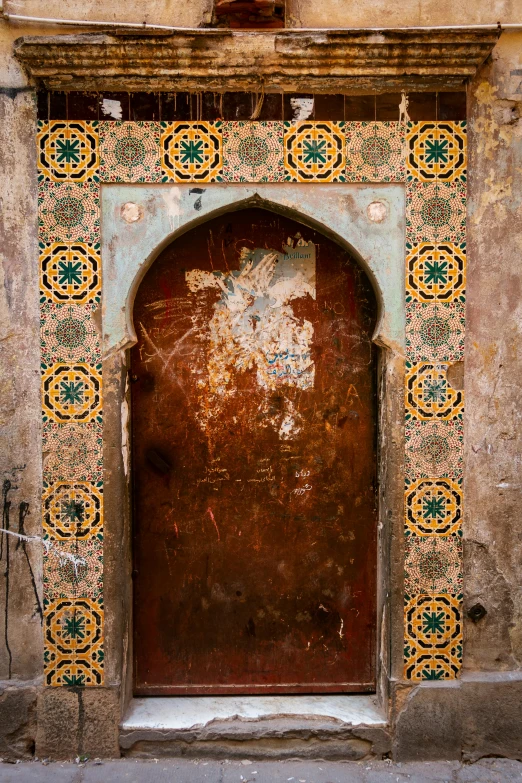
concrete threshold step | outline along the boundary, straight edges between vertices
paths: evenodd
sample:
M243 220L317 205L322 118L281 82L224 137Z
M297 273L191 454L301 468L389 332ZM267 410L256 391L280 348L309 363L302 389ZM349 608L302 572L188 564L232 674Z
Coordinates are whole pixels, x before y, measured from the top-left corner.
M384 757L390 752L390 735L386 721L373 696L361 695L278 696L161 697L135 698L131 703L120 729L120 745L123 756L150 758L182 756L219 759L250 758L359 760Z

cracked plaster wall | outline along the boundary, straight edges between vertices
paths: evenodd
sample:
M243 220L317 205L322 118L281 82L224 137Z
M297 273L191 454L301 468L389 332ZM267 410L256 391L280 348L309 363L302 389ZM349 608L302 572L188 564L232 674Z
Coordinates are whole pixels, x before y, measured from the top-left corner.
M10 481L13 486L7 497L11 501L10 528L18 531L20 502L29 503L29 512L24 527L29 535L40 534L41 456L39 382L39 324L37 246L37 182L35 168L34 132L36 113L32 91L23 89L25 78L10 59L12 37L0 35L0 121L0 298L0 483ZM8 565L5 541L0 566L0 679L32 679L41 675L43 650L41 622L27 561L21 548L11 538ZM42 550L38 548L28 550L41 600ZM6 571L9 572L9 601L6 605ZM7 645L6 640L6 612L7 616ZM2 526L6 525L5 512Z
M520 402L520 388L522 376L522 267L520 262L522 251L522 33L504 33L490 58L470 87L470 125L469 129L470 175L468 198L468 228L469 248L465 388L466 396L465 473L465 568L466 606L480 601L489 612L478 624L466 621L464 665L466 670L510 670L522 667L522 502L522 408Z

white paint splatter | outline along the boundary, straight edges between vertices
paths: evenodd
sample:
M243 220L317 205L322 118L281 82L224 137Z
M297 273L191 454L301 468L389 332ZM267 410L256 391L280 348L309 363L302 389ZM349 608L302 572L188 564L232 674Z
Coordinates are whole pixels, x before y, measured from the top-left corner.
M171 229L176 229L179 225L179 220L181 213L181 209L180 205L181 199L181 191L179 187L174 186L161 191L161 194L166 207Z
M121 101L113 99L103 98L101 105L101 110L103 114L117 120L122 120L122 108Z
M313 112L314 108L314 98L291 98L290 103L293 114L292 120L299 121L309 119Z
M291 301L305 296L316 297L315 246L301 240L296 246L286 245L283 253L261 249L249 250L245 247L241 252L239 270L225 273L218 271L210 272L198 269L186 271L186 280L189 290L194 293L213 287L221 292L220 299L214 305L214 314L209 324L208 368L208 386L201 412L200 425L206 430L210 420L218 415L222 399L234 393L233 374L255 368L257 384L261 388L269 391L280 390L290 386L305 390L314 386L315 366L311 356L311 347L314 332L312 322L294 317ZM284 398L282 417L268 419L283 440L295 437L300 430L299 415L290 399Z
M61 564L67 561L72 563L76 578L78 575L78 566L86 564L86 560L72 553L63 551L48 539L44 539L39 536L29 536L2 528L0 528L0 532L14 537L19 540L27 542L40 542L44 547L46 556L51 553L58 558Z

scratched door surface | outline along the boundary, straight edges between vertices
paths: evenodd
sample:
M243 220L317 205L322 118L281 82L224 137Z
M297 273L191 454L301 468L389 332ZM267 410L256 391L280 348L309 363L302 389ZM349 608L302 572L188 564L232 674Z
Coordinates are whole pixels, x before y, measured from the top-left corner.
M358 263L340 246L304 225L262 209L246 209L218 217L184 234L163 251L140 284L133 311L138 341L131 356L134 520L134 631L135 689L137 694L371 691L375 683L376 569L376 351L371 341L377 309L371 285Z

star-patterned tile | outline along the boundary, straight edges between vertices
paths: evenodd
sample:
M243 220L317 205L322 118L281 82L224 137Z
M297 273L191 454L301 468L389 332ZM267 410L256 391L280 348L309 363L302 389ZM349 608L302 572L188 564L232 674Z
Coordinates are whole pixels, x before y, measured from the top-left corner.
M39 181L66 182L92 182L98 180L98 168L99 164L98 149L98 137L97 122L51 120L53 121L40 121L38 125L37 142Z
M464 391L451 388L447 375L449 364L435 364L424 362L414 363L406 362L406 391L405 395L406 419L413 418L425 421L444 420L462 417L464 405Z
M54 242L46 243L40 242L40 289L42 305L47 301L59 304L72 303L84 305L98 303L101 295L101 268L100 247L98 243L78 242L74 243L62 242Z
M462 601L460 595L440 593L433 595L419 594L407 598L405 609L405 679L422 680L431 680L452 679L458 676L462 661Z
M221 173L222 163L222 144L221 123L199 122L176 122L170 123L162 122L160 143L161 153L162 181L207 183L217 181Z
M421 478L409 484L405 491L405 531L407 535L413 535L417 537L438 535L444 536L460 534L462 522L462 510L463 504L462 487L456 482L448 478Z
M467 153L466 122L425 122L409 123L407 138L408 149L407 158L408 180L430 182L449 182L457 180L466 182Z
M406 269L406 301L415 301L428 303L436 301L445 302L450 302L454 300L465 301L466 263L465 242L459 246L451 243L444 243L436 244L429 242L423 242L418 245L407 244Z
M342 182L346 181L345 166L345 143L344 122L302 122L285 122L284 144L286 180L298 182Z

